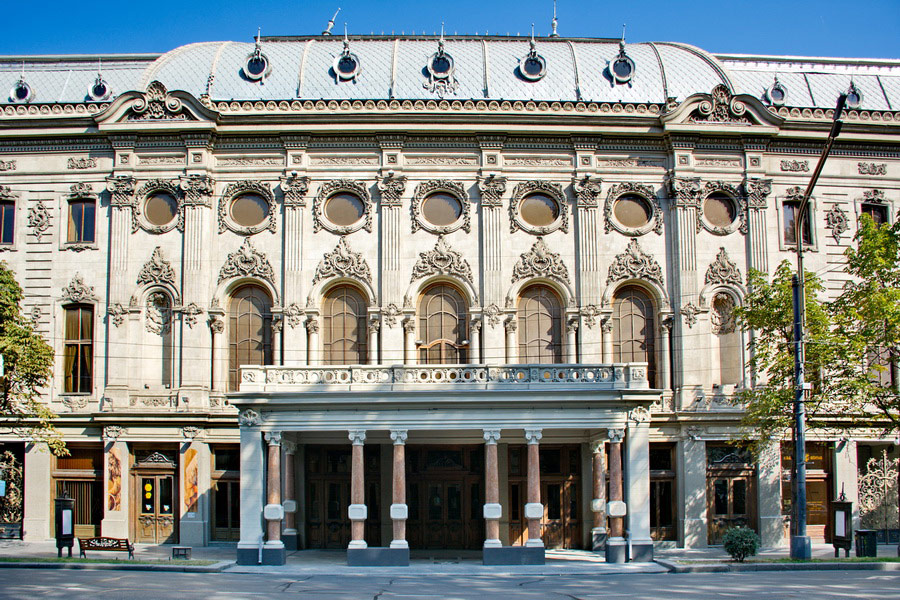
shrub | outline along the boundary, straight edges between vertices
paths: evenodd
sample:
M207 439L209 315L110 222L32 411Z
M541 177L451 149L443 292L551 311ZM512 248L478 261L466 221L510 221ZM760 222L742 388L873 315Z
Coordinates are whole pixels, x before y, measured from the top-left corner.
M728 530L723 537L723 544L724 548L732 558L742 563L746 557L756 555L760 544L760 538L753 530L745 527L736 527Z

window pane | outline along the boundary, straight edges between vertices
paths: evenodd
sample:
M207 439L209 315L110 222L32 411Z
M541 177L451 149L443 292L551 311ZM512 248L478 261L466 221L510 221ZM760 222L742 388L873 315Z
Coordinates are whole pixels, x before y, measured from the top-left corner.
M323 346L325 363L330 365L345 364L361 364L367 362L367 330L366 323L367 307L362 295L355 289L349 286L341 286L328 292L324 300L323 313Z
M719 479L714 481L714 495L715 511L716 515L728 515L728 482L724 479Z
M141 493L142 497L141 506L141 513L146 514L154 514L155 510L155 495L156 491L154 478L142 478L142 486Z
M462 213L462 207L460 201L455 197L449 194L441 193L437 193L429 196L422 202L422 213L426 221L436 226L447 226L456 222Z
M796 244L796 236L795 225L799 204L796 202L791 202L785 201L783 204L783 211L784 243L790 245ZM803 225L803 240L804 244L811 244L811 235L809 207L807 209Z
M229 330L229 390L237 390L239 383L239 366L244 365L261 365L272 364L271 300L266 292L257 286L243 286L235 292L230 305Z
M733 481L733 511L735 515L741 515L746 514L746 481L738 479Z
M461 491L459 484L448 485L447 492L448 520L462 520Z
M626 227L633 228L639 228L649 223L651 215L651 211L646 201L641 197L634 195L625 195L616 200L614 206L614 213L617 220Z
M465 344L467 332L467 307L462 295L454 287L444 284L438 284L427 289L420 300L419 309L419 333L422 343L419 354L422 361L427 364L452 364L466 362L468 356Z
M560 207L554 199L544 194L533 194L528 196L521 201L520 210L522 219L530 225L539 227L551 225L558 218L560 211Z
M442 491L441 486L435 485L429 485L428 502L428 520L442 520Z
M88 243L94 242L95 220L95 205L93 201L85 201L83 207L83 224L81 230L81 239L80 241Z
M348 226L354 224L364 216L365 208L363 201L355 195L347 193L341 193L333 196L326 201L324 213L327 219L336 225L341 226Z
M14 240L14 225L15 203L10 201L2 201L0 204L0 243L5 244L12 244Z
M525 289L520 297L518 310L519 334L519 360L525 363L562 363L562 311L560 298L548 286L536 285Z
M655 358L653 306L647 294L635 286L627 286L616 293L613 302L613 361L618 362L647 362L651 386L655 384Z
M561 519L561 489L559 484L547 484L547 519Z
M159 511L160 514L172 514L173 510L173 481L171 477L159 478L159 498L160 502Z

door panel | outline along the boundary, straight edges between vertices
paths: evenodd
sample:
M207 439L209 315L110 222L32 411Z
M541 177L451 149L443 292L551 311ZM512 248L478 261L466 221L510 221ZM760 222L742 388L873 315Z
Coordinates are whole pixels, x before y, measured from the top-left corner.
M240 537L240 494L238 481L224 480L215 481L213 488L212 501L213 520L212 539L218 541L238 541Z
M708 479L708 488L707 493L709 518L708 543L712 545L722 544L722 538L727 530L736 527L750 527L755 529L751 512L752 478L748 476L720 474Z
M176 527L175 518L175 488L173 475L167 474L142 474L135 479L138 487L135 496L139 500L136 533L136 541L146 543L174 543Z

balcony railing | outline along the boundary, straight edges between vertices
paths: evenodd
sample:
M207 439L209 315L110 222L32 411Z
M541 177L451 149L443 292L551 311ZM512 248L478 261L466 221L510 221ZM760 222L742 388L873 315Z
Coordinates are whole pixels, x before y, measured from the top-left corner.
M414 365L266 366L242 366L240 392L341 391L351 388L383 387L413 391L427 385L431 390L436 386L468 386L479 389L506 388L561 388L588 388L598 390L649 390L647 363L613 363L609 364L531 364L495 366L487 365Z

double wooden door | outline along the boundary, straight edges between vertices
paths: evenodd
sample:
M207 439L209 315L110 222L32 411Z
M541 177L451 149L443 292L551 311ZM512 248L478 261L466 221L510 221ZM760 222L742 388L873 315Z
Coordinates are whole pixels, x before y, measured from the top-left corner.
M212 499L212 510L213 516L212 539L216 541L240 541L240 484L238 480L224 479L219 479L213 482Z
M174 472L158 472L154 473L138 472L135 476L135 497L137 506L136 515L136 541L143 543L173 543L177 541L176 535L177 521L177 490Z
M708 474L708 487L707 491L709 526L708 531L708 544L717 545L722 543L722 539L726 531L734 527L749 527L755 529L753 478L750 474L722 472Z
M579 486L580 481L575 479L559 479L555 481L541 481L541 500L544 505L544 512L541 522L541 537L546 548L567 549L582 548L582 525ZM523 545L527 539L527 521L524 516L524 504L527 500L526 484L523 480L510 483L510 538L513 545Z
M411 548L458 549L480 549L484 544L484 522L482 517L483 493L481 482L474 477L460 473L446 473L440 478L430 477L421 479L416 478L408 484L409 525L406 530Z

